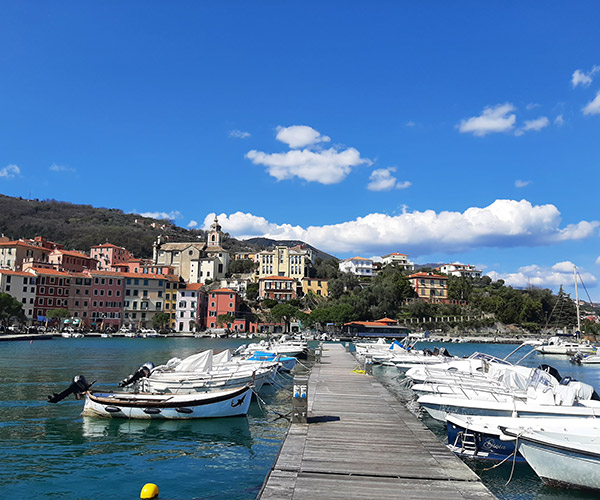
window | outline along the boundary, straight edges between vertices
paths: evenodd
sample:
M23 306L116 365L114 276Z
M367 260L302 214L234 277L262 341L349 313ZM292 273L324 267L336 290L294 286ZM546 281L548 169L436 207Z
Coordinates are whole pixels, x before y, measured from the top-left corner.
M51 306L55 303L54 302L52 298L49 298L47 302L48 307L49 306Z
M10 291L10 285L8 285L7 284L6 289L7 292Z
M156 302L156 310L161 310L162 308L162 303L160 302Z
M49 288L49 292L48 290L49 295L54 295L54 288L50 287L52 288Z
M39 305L44 305L44 298L42 297L40 298L39 299Z

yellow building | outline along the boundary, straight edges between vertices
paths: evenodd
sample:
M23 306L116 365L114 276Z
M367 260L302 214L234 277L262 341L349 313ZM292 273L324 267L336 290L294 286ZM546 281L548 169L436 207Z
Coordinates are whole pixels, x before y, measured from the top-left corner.
M324 279L312 278L301 278L303 296L311 292L318 296L328 297L328 280Z
M448 303L448 277L439 275L432 273L419 272L408 276L411 285L418 297L432 303Z
M295 247L277 246L274 249L262 251L256 254L256 261L258 264L257 275L259 279L271 276L278 276L291 278L299 280L307 276L309 267L311 263L312 251L299 245Z

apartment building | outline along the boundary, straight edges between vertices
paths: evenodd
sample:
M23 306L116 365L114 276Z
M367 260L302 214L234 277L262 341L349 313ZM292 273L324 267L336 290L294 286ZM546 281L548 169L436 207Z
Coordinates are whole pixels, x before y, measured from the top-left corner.
M437 268L438 271L450 275L458 277L479 278L482 276L482 271L477 269L474 265L467 265L456 263L451 263L449 264L445 264Z
M278 246L271 250L262 251L256 254L255 259L258 264L257 273L259 279L270 276L282 276L299 280L308 275L308 270L312 260L312 251L306 247L298 245L294 247Z
M101 270L88 273L92 281L92 287L90 308L91 326L95 329L101 331L109 329L117 329L121 326L124 302L125 278L119 273Z
M347 273L351 273L357 276L366 277L373 277L373 260L357 256L356 257L350 258L340 262L339 265L339 271Z
M401 268L407 271L414 271L414 263L409 260L407 254L397 253L399 252L395 252L386 255L382 257L382 266L391 265L396 267Z
M48 263L52 264L57 270L65 271L80 272L87 270L95 270L98 262L94 259L80 252L61 249L53 249L48 256Z
M104 244L91 247L89 256L97 261L97 269L105 271L117 271L116 265L127 261L133 259L133 255L126 249L109 243L104 243Z
M35 318L34 313L35 308L36 286L36 277L29 273L20 271L0 270L0 292L9 294L16 300L23 304L23 312L28 323L31 324Z
M418 297L432 303L448 303L448 277L439 275L432 273L419 272L408 276L409 281L412 287L415 291Z
M163 312L164 308L165 285L166 281L164 276L158 275L131 273L121 273L125 283L124 288L123 313L123 325L132 329L152 328L152 320L157 313Z
M233 331L245 331L246 327L246 320L237 317L239 310L240 300L239 296L234 290L223 288L211 290L207 292L207 301L205 323L207 329L224 328ZM225 324L219 324L218 317L227 314L234 318L234 320Z
M302 290L302 294L305 295L309 293L312 293L318 296L328 297L328 279L308 278L303 278L301 281Z
M69 296L71 281L71 277L69 273L52 269L31 267L27 269L27 272L36 277L36 296L34 314L38 321L44 322L47 318L47 311L55 309L68 309L69 305Z
M286 301L297 298L296 282L293 278L282 276L267 276L259 279L259 297L262 299L271 299L281 301Z
M205 304L206 295L202 284L196 283L181 287L177 290L176 297L177 302L175 311L171 311L172 317L176 317L176 325L175 329L178 331L192 332L204 328Z

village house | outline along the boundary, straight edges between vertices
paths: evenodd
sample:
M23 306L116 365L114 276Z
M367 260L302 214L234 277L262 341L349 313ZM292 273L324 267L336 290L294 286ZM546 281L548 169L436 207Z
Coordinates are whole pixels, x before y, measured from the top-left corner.
M373 276L373 260L365 258L356 256L357 257L349 258L339 263L339 271L347 273L351 273L357 276L365 277L369 277Z
M391 265L396 266L394 267L402 268L407 271L414 271L414 263L408 260L408 255L400 253L395 252L386 255L382 257L382 266Z
M467 265L456 263L452 263L448 264L445 264L435 269L438 271L446 274L450 276L474 278L480 278L482 275L482 271L477 269L474 265Z
M419 298L431 303L448 303L448 277L435 274L433 273L419 272L408 276L409 282Z
M279 301L288 301L297 297L296 282L293 278L281 276L267 276L259 279L259 299L271 299Z
M109 243L104 243L104 244L91 247L90 252L90 257L95 259L97 262L97 269L107 271L117 271L116 265L127 261L133 259L133 255L126 249Z
M23 312L29 324L31 324L35 318L34 315L36 292L36 277L29 273L20 271L4 270L0 270L0 292L9 294L16 300L23 304Z

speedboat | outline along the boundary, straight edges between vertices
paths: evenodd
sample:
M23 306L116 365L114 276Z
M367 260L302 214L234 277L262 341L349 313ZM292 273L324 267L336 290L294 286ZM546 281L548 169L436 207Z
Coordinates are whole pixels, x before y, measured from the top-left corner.
M85 396L85 403L82 415L112 418L151 419L185 419L225 417L246 415L250 406L252 386L250 385L219 391L196 394L183 395L144 393L94 392L90 390L92 384L88 384L83 376L77 376L69 388L59 394L55 394L47 399L54 404L74 393L78 400Z
M513 439L521 454L543 482L551 485L600 490L600 428L595 419L564 419L563 424L557 428L549 428L544 421L539 421L537 425L525 426L516 425L511 427L499 426L505 439Z
M548 341L535 348L536 351L542 354L573 355L578 352L585 353L593 353L597 350L594 345L587 341L582 342L571 340L567 340L561 337L553 336L548 339Z

